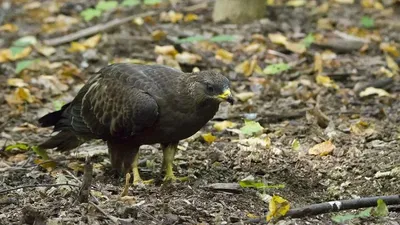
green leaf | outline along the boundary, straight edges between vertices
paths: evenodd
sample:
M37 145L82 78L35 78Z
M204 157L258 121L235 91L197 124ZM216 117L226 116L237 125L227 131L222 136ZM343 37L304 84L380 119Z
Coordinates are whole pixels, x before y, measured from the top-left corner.
M344 223L358 217L355 216L357 215L348 214L344 214L346 215L338 215L334 216L331 218L334 222L339 223Z
M177 40L176 43L191 43L195 42L202 41L206 40L206 38L202 36L193 36L189 37Z
M373 215L379 217L384 217L388 215L389 213L388 209L385 203L382 199L378 199L377 202L377 206L374 211Z
M300 148L300 143L298 139L294 139L292 143L292 149L296 151L298 151Z
M140 4L140 1L138 0L125 0L120 4L123 6L134 6Z
M64 101L59 100L55 100L54 102L53 100L53 105L54 109L58 111L59 110L60 110L65 103Z
M370 28L374 27L375 23L373 18L367 16L363 16L361 19L361 25L366 28Z
M21 47L25 47L31 45L33 45L37 43L37 40L35 36L24 36L26 37L22 37L15 41L14 41L12 45L15 46Z
M233 36L229 35L217 35L219 36L215 36L210 39L210 41L215 42L231 42L236 40L237 39Z
M32 150L39 156L44 160L49 160L49 157L45 149L42 149L37 146L32 146Z
M101 11L96 9L95 9L90 8L86 9L79 14L83 17L85 21L89 21L96 17L100 17L102 13Z
M153 5L161 3L161 0L144 0L144 4L147 5Z
M116 1L100 1L96 6L96 10L105 11L111 10L117 7L118 6L118 2Z
M312 33L309 33L302 41L302 42L306 47L307 48L311 46L311 45L315 40L315 39Z
M15 46L11 47L10 49L12 56L15 56L20 53L23 52L24 48L25 50L25 47Z
M284 184L272 185L266 185L265 183L256 181L248 180L241 180L243 181L239 181L239 185L243 188L250 188L263 189L280 188L284 188L285 186Z
M14 149L23 150L25 151L29 149L29 145L24 143L15 143L17 144L9 145L5 148L5 151L10 151Z
M344 223L349 221L355 218L363 218L370 217L371 215L372 208L368 208L355 215L353 214L337 215L330 218L335 222L338 223Z
M290 69L291 67L291 66L285 63L279 63L277 64L272 64L267 66L263 71L265 74L270 75L274 75Z
M18 62L17 62L16 66L16 70L15 71L17 74L21 72L22 71L27 68L37 60L23 60Z
M264 128L258 123L259 122L245 120L245 125L241 128L240 129L241 132L246 135L251 135L256 134L262 132Z

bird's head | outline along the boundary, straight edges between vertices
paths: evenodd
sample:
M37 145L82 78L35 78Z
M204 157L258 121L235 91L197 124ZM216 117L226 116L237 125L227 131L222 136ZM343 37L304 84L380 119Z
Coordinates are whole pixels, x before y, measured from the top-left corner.
M230 83L228 79L220 73L213 71L200 71L202 72L192 73L195 78L193 83L192 89L197 99L210 100L216 102L222 102L226 101L233 105L234 101L230 88Z

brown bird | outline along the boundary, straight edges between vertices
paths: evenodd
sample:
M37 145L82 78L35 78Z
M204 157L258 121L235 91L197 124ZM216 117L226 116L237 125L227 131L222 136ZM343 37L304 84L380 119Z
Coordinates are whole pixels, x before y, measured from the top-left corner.
M221 102L226 101L233 104L229 80L221 74L213 71L204 71L193 73L184 73L175 69L160 65L140 65L119 63L107 66L94 75L82 88L74 99L59 110L48 114L39 119L39 123L44 127L54 126L54 131L60 132L38 146L39 148L46 149L56 148L61 151L68 151L91 139L101 139L107 142L110 157L112 166L122 172L126 173L133 169L134 183L141 183L138 167L138 153L140 145L160 143L163 148L163 162L162 169L166 171L164 180L176 180L173 171L173 160L179 141L192 135L205 125L216 113Z

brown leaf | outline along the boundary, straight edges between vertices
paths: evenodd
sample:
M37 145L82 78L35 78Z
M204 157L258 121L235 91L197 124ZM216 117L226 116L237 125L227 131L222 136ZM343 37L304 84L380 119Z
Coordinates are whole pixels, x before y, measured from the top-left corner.
M312 155L317 155L324 156L330 154L335 148L335 144L334 146L331 140L326 141L315 145L311 148L309 149L308 153Z
M4 31L13 33L14 32L18 31L18 26L17 26L13 24L8 23L6 24L5 24L1 26L0 27L0 31Z

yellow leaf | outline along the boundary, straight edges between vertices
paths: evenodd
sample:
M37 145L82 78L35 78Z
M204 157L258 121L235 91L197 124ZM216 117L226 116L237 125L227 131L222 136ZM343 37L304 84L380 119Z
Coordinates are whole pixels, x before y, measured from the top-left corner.
M365 91L360 92L359 96L362 97L373 95L375 95L375 94L379 96L380 97L386 96L390 96L390 94L386 91L385 90L373 87L369 87L364 90Z
M291 0L287 2L286 5L289 6L296 7L303 6L307 3L306 2L305 0Z
M187 52L181 52L183 53L178 53L175 57L178 62L184 64L195 64L196 62L201 60L203 58L199 55L194 54Z
M251 53L260 52L264 50L265 49L265 45L264 45L260 43L254 42L243 48L243 51L247 53Z
M29 85L25 83L22 79L18 78L10 78L8 79L7 80L7 84L8 86L17 87L24 87Z
M210 144L216 140L216 136L214 136L210 133L204 133L206 134L202 134L202 136L204 140L205 141L209 144Z
M54 47L42 45L36 45L34 46L36 50L37 51L43 55L47 57L55 53L56 51L56 49Z
M89 38L82 43L86 48L92 48L96 47L99 42L100 42L102 35L100 34L96 34L98 35L95 35Z
M322 85L326 87L331 87L335 89L338 89L339 88L335 82L329 77L328 76L320 75L319 74L316 76L316 80L317 84Z
M156 45L155 48L155 53L161 55L167 55L174 56L179 53L178 52L173 45L161 46Z
M84 172L84 165L81 163L74 161L76 162L72 162L67 165L70 169L72 169L77 172Z
M255 60L254 58L251 62L248 60L246 60L241 63L235 67L235 71L238 73L241 73L245 75L246 76L251 76L256 69L256 72L258 67L261 71L261 68L258 66L256 58Z
M385 52L390 54L394 57L399 57L400 55L400 53L396 46L393 44L386 43L382 42L380 45L380 49Z
M292 142L292 146L291 146L294 151L298 151L299 150L301 146L299 140L298 139L294 139Z
M183 14L181 13L176 13L176 12L172 10L171 9L168 13L164 12L163 11L160 15L160 20L166 22L170 22L175 23L181 21L183 18Z
M313 155L317 155L324 156L330 154L335 148L335 144L334 146L330 139L327 141L315 145L311 148L308 151L309 154Z
M233 58L233 53L230 52L223 49L218 49L216 52L215 58L222 61L226 63L228 63L232 62Z
M256 94L252 92L240 92L242 93L235 94L235 98L236 96L240 101L245 102L250 99Z
M353 4L354 2L354 0L335 0L335 2L342 4Z
M386 61L387 65L392 71L392 72L396 73L399 72L399 67L397 63L395 62L393 58L388 55L386 55Z
M350 128L351 133L356 134L354 135L367 136L371 135L376 132L373 125L365 121L361 120L356 123L351 125Z
M163 40L166 36L167 34L162 30L156 30L151 33L152 38L154 41L158 41Z
M17 88L16 92L15 92L21 100L26 101L29 103L32 103L34 101L32 96L31 96L30 92L27 88L23 88L19 87L20 88Z
M233 128L237 126L237 123L232 122L227 120L224 121L215 123L213 126L217 131L222 131L228 128Z
M246 217L247 216L249 218L254 219L258 218L258 216L254 214L250 213L247 213Z
M185 15L184 20L185 22L189 22L193 21L198 20L198 16L197 15L192 13L187 13L189 14Z
M287 41L287 38L280 33L271 33L269 34L268 35L268 36L271 41L272 42L276 44L278 44L285 45Z
M72 42L69 49L67 50L72 53L75 52L81 52L86 50L86 47L82 44L78 42Z
M374 8L380 10L384 9L383 5L379 2L376 0L362 0L361 3L361 5L365 8Z
M277 219L281 217L282 216L286 215L290 208L290 203L285 199L279 196L275 195L274 195L270 201L269 204L269 209L268 213L266 217L267 222L271 221L271 219Z
M296 53L301 54L305 52L306 52L306 48L304 44L291 42L289 41L288 40L285 44L286 49L290 50L291 51Z
M46 169L49 172L53 170L55 167L56 169L56 163L54 161L48 160L44 160L37 158L32 161L37 165L40 165L41 167Z
M26 57L31 53L32 49L29 45L28 47L25 48L20 52L14 55L12 53L10 49L4 49L0 50L0 63L2 62L13 61L21 59Z
M18 31L18 27L17 26L13 24L8 23L6 24L5 24L1 26L0 27L0 31L13 32L14 32Z

